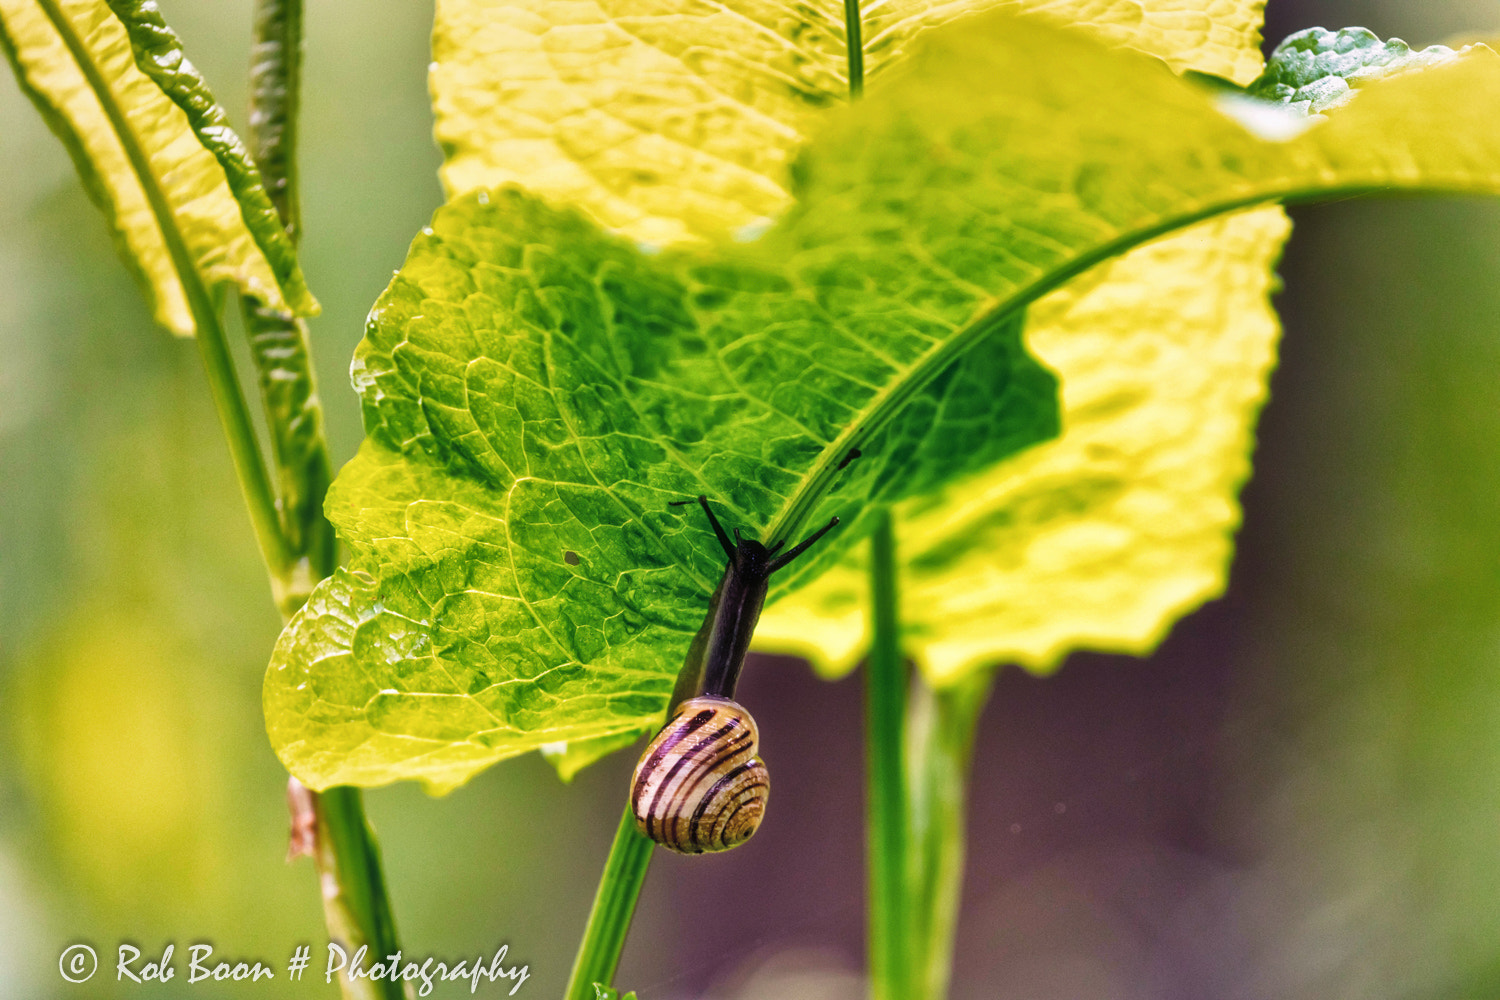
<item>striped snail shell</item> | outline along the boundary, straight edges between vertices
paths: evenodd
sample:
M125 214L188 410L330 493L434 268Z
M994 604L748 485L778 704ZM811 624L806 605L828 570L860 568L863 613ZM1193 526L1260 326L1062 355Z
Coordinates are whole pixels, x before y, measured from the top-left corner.
M655 842L678 853L695 854L727 850L747 840L761 824L770 788L766 765L757 757L758 731L753 718L741 705L727 698L706 695L685 700L644 751L632 778L631 804L638 829Z

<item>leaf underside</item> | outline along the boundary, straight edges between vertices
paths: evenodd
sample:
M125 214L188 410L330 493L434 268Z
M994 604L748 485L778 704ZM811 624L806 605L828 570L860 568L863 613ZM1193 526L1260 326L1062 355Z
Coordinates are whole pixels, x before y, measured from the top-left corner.
M829 108L841 104L848 89L841 3L816 3L778 10L731 1L709 10L687 0L666 0L646 10L626 0L560 5L509 0L438 0L431 81L446 184L452 194L514 181L553 200L576 205L621 232L656 246L759 231L791 201L789 164ZM996 8L1030 11L1111 45L1148 52L1171 65L1247 85L1260 71L1261 0L1158 0L1102 5L1090 0L901 2L864 5L864 73L877 80L926 30ZM1071 641L1118 646L1122 629L1133 637L1163 629L1184 608L1181 582L1194 574L1221 579L1235 510L1233 470L1243 467L1245 450L1232 436L1219 435L1217 453L1176 434L1151 447L1182 452L1161 462L1206 463L1221 474L1193 477L1207 495L1187 495L1178 513L1203 540L1203 549L1183 552L1191 567L1154 560L1166 574L1126 584L1130 594L1148 598L1127 612L1083 620ZM814 590L799 592L769 608L757 634L757 648L795 650L827 671L848 667L865 645L865 584L855 565ZM1261 244L1228 261L1191 235L1169 261L1174 270L1201 269L1185 286L1226 296L1264 280L1282 241L1278 226L1259 227ZM1235 297L1234 308L1208 309L1228 318L1249 310L1233 339L1243 344L1242 362L1215 366L1241 396L1256 397L1277 328L1268 303ZM909 645L937 674L942 641L958 621L952 610L910 601L904 615L914 627ZM984 660L986 635L993 644L989 660L1014 655L1002 632L977 625L963 628L976 645L966 654ZM1117 301L1110 326L1148 339L1158 335L1157 315L1136 320ZM995 491L976 485L972 491L946 491L943 501L971 521L980 515L973 503ZM1056 574L1047 590L1064 607L1086 606L1099 614L1100 601L1084 601ZM1077 356L1054 350L1042 354L1067 384L1080 374L1065 367ZM970 567L950 566L957 577L994 571L983 552L975 552ZM906 523L902 535L909 552L937 543ZM1012 465L998 474L1018 493L1027 472ZM967 609L981 623L986 604L979 589ZM1060 343L1091 329L1070 330L1064 321L1053 337ZM1121 429L1133 437L1152 425L1132 418ZM1077 517L1081 529L1100 519L1086 508ZM941 527L941 510L928 507L926 521ZM1157 373L1149 370L1124 376L1141 384ZM1163 276L1130 272L1130 278L1150 284ZM1066 531L1067 507L1048 528ZM1109 433L1098 427L1087 439L1091 447ZM1148 555L1132 559L1132 570L1144 571ZM1163 345L1170 353L1183 347L1176 336ZM1050 480L1033 484L1033 491L1057 489ZM907 559L903 580L917 568ZM1124 298L1143 299L1127 286Z
M1287 230L1278 211L1269 210L1226 222L1211 222L1132 252L1042 300L1030 313L1026 342L1063 381L1064 435L1016 460L898 513L909 646L934 684L954 684L971 670L1003 661L1048 673L1074 648L1147 654L1180 616L1222 592L1240 515L1236 497L1250 467L1254 422L1274 359L1278 325L1268 297L1275 285L1270 273ZM1296 116L1346 105L1357 89L1402 72L1452 61L1463 55L1437 45L1415 53L1398 40L1381 42L1364 29L1308 29L1286 39L1248 92L1293 107L1287 122L1259 103L1224 97L1227 107L1290 137L1306 126ZM827 676L852 670L868 641L863 607L867 585L862 553L855 552L834 571L769 610L757 633L757 648L807 655Z
M370 438L330 493L329 512L352 550L351 566L321 587L283 636L265 683L268 729L283 762L312 787L416 778L448 788L487 763L548 743L610 736L649 726L659 714L723 558L705 527L665 503L701 491L716 497L729 520L771 541L789 539L837 511L847 524L777 589L784 594L850 552L862 535L867 501L898 503L905 518L1051 430L1051 379L1018 349L1019 310L1121 252L1177 229L1276 199L1381 189L1493 191L1500 187L1500 140L1487 125L1500 106L1500 61L1488 51L1371 87L1336 115L1288 143L1260 140L1218 109L1214 97L1145 57L1115 52L1033 20L993 13L929 35L858 106L834 112L798 162L795 207L759 242L650 255L517 191L478 192L440 210L377 307L355 363ZM1214 516L1233 523L1232 490L1242 476L1248 423L1261 390L1236 387L1224 438L1239 455L1205 477L1204 496L1231 494ZM1268 216L1228 223L1215 235L1263 271L1283 223ZM1235 346L1258 377L1268 365L1265 329ZM1238 294L1263 302L1264 277ZM851 445L865 456L840 470ZM1066 298L1041 317L1068 314Z
M872 279L813 258L802 273L747 259L649 258L583 219L508 190L465 197L441 210L376 308L355 365L370 438L333 487L327 510L354 553L350 566L310 600L306 628L290 627L267 682L267 703L297 720L331 702L364 706L349 732L359 743L339 746L328 759L353 775L367 752L384 768L385 730L439 743L415 765L436 771L552 743L638 730L659 715L722 568L723 556L698 511L668 504L702 492L716 498L726 521L762 536L774 515L805 499L809 524L840 514L842 529L797 569L808 575L867 531L865 498L913 496L956 467L978 468L1055 433L1055 382L1020 350L1017 322L993 322L970 351L931 370L931 359L975 309L975 298L917 271L902 288L892 267L884 298ZM857 447L863 456L842 471L827 458Z

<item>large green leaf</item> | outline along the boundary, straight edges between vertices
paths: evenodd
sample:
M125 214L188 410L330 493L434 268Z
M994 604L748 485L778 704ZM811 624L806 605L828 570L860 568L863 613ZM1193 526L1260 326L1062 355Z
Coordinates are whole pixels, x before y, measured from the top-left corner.
M195 267L209 286L228 282L273 308L306 315L316 311L289 243L245 150L152 3L141 0L119 0L112 6L100 0L0 0L0 42L22 87L68 149L91 196L106 213L123 258L141 282L159 323L178 334L193 334L195 323L172 246L178 243L183 265Z
M789 164L828 109L844 103L850 89L842 0L705 4L692 0L581 0L564 4L541 0L437 0L431 77L437 137L444 151L443 181L451 195L516 182L554 201L577 205L608 226L655 246L758 228L783 212L790 200ZM1158 54L1170 63L1248 83L1260 71L1259 24L1264 0L1219 0L1205 9L1201 0L1148 0L1103 4L1093 0L896 0L863 6L864 73L875 78L900 60L916 36L927 29L992 9L1035 10L1055 22L1077 26L1108 42Z
M983 296L915 252L889 252L874 271L806 247L783 267L768 247L735 254L651 258L581 217L510 190L470 195L440 210L379 302L354 364L369 438L329 493L328 513L353 552L350 567L320 586L284 635L265 688L272 738L293 770L318 785L415 776L441 787L498 758L547 744L639 730L659 714L722 569L723 556L698 510L669 508L670 501L703 492L724 503L729 521L753 533L786 538L838 512L845 526L800 569L806 576L865 531L866 497L899 499L938 484L957 470L977 469L1056 432L1055 382L1020 350L1018 324L985 312ZM863 457L843 469L839 459L857 448Z
M1114 51L1033 20L994 13L929 38L858 105L837 111L800 161L796 207L758 243L652 256L514 190L470 195L440 211L377 307L355 365L370 439L334 485L328 509L351 548L351 566L321 586L281 639L264 688L271 740L288 768L312 787L416 778L446 788L490 762L557 740L595 738L649 726L660 711L723 559L699 520L666 509L667 499L701 491L715 495L735 522L771 541L793 537L837 510L847 521L778 591L809 579L860 540L866 499L901 503L979 473L1047 428L1046 378L1017 351L1018 310L1121 251L1177 229L1268 201L1377 190L1500 191L1500 138L1488 124L1500 109L1500 61L1490 51L1373 86L1335 116L1286 143L1261 139L1221 111L1214 97L1146 57ZM866 456L841 470L853 448Z
M1174 237L1100 279L1092 300L1108 304L1108 324L1089 312L1052 308L1030 319L1027 342L1063 380L1066 432L1042 460L1008 466L951 491L900 524L911 648L936 680L967 664L1012 659L1044 667L1075 645L1144 649L1181 613L1221 588L1238 514L1234 498L1247 467L1248 438L1274 352L1277 325L1263 290L1286 230L1274 209L1264 222L1238 224L1227 245L1214 242L1222 226ZM565 6L473 0L439 0L432 82L447 185L455 192L512 180L578 206L627 233L656 244L753 227L782 212L790 196L787 164L830 107L841 104L848 88L841 5L652 4L607 0ZM1173 66L1249 83L1260 70L1260 3L1163 0L1103 5L1087 0L1011 3L903 1L864 6L865 71L878 79L925 29L996 7L1032 11L1117 46L1147 51ZM1139 548L1123 548L1110 584L1101 588L1098 558L1079 557L1094 568L1078 575L1056 560L997 563L992 545L967 545L977 522L1009 523L1016 513L1005 497L1058 494L1060 476L1076 479L1069 503L1047 505L1045 527L1032 503L1031 526L1060 538L1082 539L1103 528L1120 542L1122 512L1148 510L1167 495L1153 480L1132 481L1118 455L1148 453L1156 466L1196 470L1172 488L1174 539L1166 546L1160 530L1126 527ZM866 645L866 580L858 553L845 567L768 609L757 635L758 648L796 651L831 671L851 667ZM1211 346L1212 389L1194 397L1156 391L1182 378L1167 359L1198 369L1190 352ZM1135 407L1094 407L1084 381L1115 397L1127 383ZM1063 609L1046 626L1014 631L1020 609ZM1122 335L1137 345L1126 362L1112 352L1101 367L1101 344ZM1164 415L1217 432L1198 436L1173 433ZM939 582L960 600L936 600L927 584ZM1014 578L1014 588L979 584L998 577ZM1102 479L1115 484L1111 491L1082 492ZM1122 384L1101 386L1102 367ZM1168 285L1185 300L1174 303L1161 293ZM1026 580L1028 565L1046 579ZM932 552L945 553L938 573Z

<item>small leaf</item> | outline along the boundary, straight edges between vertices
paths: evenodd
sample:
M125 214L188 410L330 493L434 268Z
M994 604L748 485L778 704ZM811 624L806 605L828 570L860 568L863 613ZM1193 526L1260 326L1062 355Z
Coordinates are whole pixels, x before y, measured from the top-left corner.
M227 281L272 307L305 314L317 311L274 212L267 216L257 173L208 92L150 2L116 3L117 13L101 0L0 0L0 43L22 87L67 148L93 200L105 211L123 259L141 282L159 323L176 333L190 336L196 327L169 245L178 233L188 257L210 287ZM139 69L130 43L133 32L143 46L140 56L168 89ZM163 234L163 221L177 233Z
M1250 96L1288 105L1291 109L1307 114L1324 112L1348 102L1357 88L1397 74L1449 62L1464 53L1438 44L1416 52L1400 39L1382 40L1365 28L1347 28L1335 31L1314 27L1290 35L1277 46L1260 77L1246 89Z
M831 120L801 161L797 207L760 242L692 253L644 254L516 191L470 195L439 211L378 306L354 367L370 438L330 492L329 512L352 549L351 567L324 584L283 635L265 682L268 729L282 761L310 787L416 778L447 788L485 764L547 742L597 737L654 724L723 559L706 528L667 509L666 500L703 491L718 498L733 521L774 543L838 512L846 521L776 592L805 583L860 541L867 499L919 507L925 497L964 482L1047 432L1046 379L1016 348L1018 311L1108 258L1168 232L1270 200L1382 189L1500 191L1500 61L1489 51L1385 83L1291 143L1265 142L1222 113L1212 96L1145 57L1116 52L1029 19L992 14L929 36L916 57ZM865 456L841 470L852 447Z

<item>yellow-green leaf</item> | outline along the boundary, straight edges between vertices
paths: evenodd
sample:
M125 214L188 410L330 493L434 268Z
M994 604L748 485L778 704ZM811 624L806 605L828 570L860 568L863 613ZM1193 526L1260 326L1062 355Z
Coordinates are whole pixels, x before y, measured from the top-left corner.
M1098 356L1117 335L1140 347L1132 357L1158 360L1210 345L1221 393L1188 401L1148 384L1162 364L1130 364L1107 352L1109 370L1138 390L1138 406L1094 415L1085 431L1076 412L1043 460L999 468L900 521L912 641L937 680L966 664L1013 657L1043 667L1072 645L1142 649L1181 613L1221 588L1251 428L1274 352L1277 325L1263 289L1286 232L1274 208L1257 224L1213 223L1105 267L1090 278L1093 300L1111 303L1108 332L1083 315L1042 306L1028 323L1031 344L1070 387L1076 380L1099 382ZM519 6L479 0L439 0L432 83L447 184L454 193L511 179L577 205L639 240L668 243L755 225L785 210L786 165L825 111L842 101L848 90L841 4L760 7L736 3L705 10L686 2L648 8L627 2ZM1112 433L1159 463L1208 470L1174 492L1180 531L1171 547L1155 550L1148 536L1116 564L1112 587L1131 596L1125 604L1108 605L1099 583L1052 572L1031 587L1025 572L945 530L1014 515L1002 499L1053 489L1060 468L1086 476ZM1192 69L1247 84L1260 72L1260 3L1159 0L1127 4L900 0L867 10L863 24L866 73L875 76L899 62L919 32L1000 5L1029 10L1113 44L1156 55L1178 70ZM857 557L808 588L768 608L756 638L760 648L797 651L830 670L850 666L865 647L866 580ZM1008 588L975 585L1003 578L1070 611L1011 636L1017 615L990 617ZM1056 506L1038 526L1051 538L1081 540L1110 520L1102 510ZM1194 405L1195 420L1236 430L1202 439L1172 433L1149 414ZM1176 324L1161 324L1155 285L1163 280L1193 296L1195 308ZM592 128L629 137L591 149L575 140ZM1142 481L1118 487L1137 502L1158 488ZM957 601L936 601L922 581L953 588ZM1207 412L1224 394L1237 401L1222 421ZM1064 403L1087 396L1081 386L1065 392ZM1087 341L1091 351L1069 352L1067 345Z
M1035 13L1057 24L1079 28L1112 46L1132 48L1161 58L1177 71L1192 70L1221 77L1242 85L1254 80L1261 70L1260 33L1264 0L1136 0L1102 3L1096 0L896 0L890 3L869 4L864 28L866 59L879 68L901 54L911 39L922 31L969 14L1002 7Z
M204 85L151 4L121 1L118 14L103 0L0 0L0 42L21 86L68 149L90 195L105 212L122 257L141 282L159 323L176 333L191 336L196 327L188 293L178 275L179 264L195 267L209 287L227 282L272 307L303 314L317 311L284 235L256 202L264 199L258 176ZM136 33L160 84L138 68L126 21Z
M849 90L843 2L781 3L607 0L437 0L431 77L437 137L444 152L443 180L450 195L516 182L558 203L575 204L609 227L648 244L667 245L697 238L754 231L781 213L789 203L788 165L827 110L845 101ZM976 12L1003 7L1039 12L1055 22L1082 28L1107 42L1160 55L1175 67L1196 69L1246 83L1259 72L1258 31L1263 0L1217 0L1204 12L1201 0L1156 0L1103 4L1093 0L957 0L945 3L902 0L888 4L868 4L863 25L866 76L875 76L900 60L912 38L925 29Z
M1221 592L1240 516L1235 498L1248 472L1254 422L1263 400L1280 327L1269 303L1274 262L1289 228L1283 212L1272 207L1206 223L1109 262L1038 302L1028 319L1028 346L1061 377L1064 434L925 501L897 510L902 608L910 648L934 684L952 684L973 668L1007 661L1046 671L1074 647L1139 653L1150 649L1180 615ZM832 675L851 669L867 646L865 552L857 551L832 571L768 609L757 631L757 648L801 653Z

